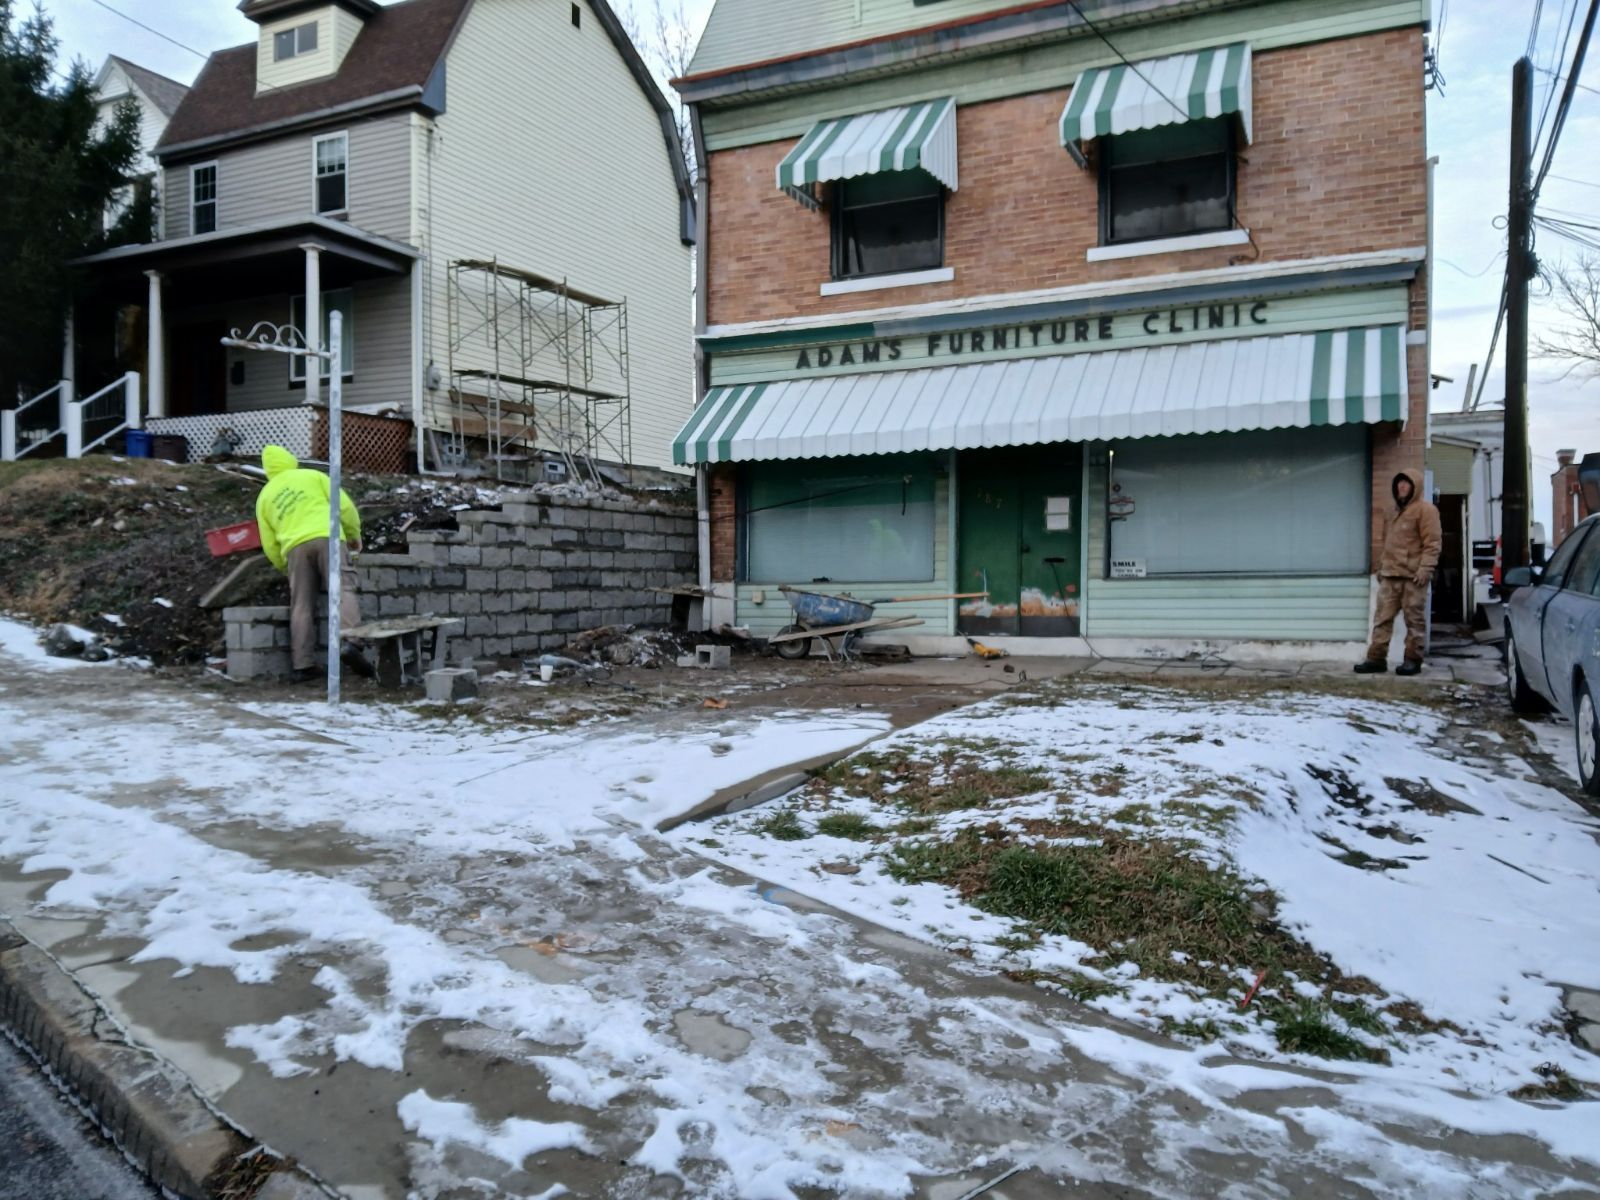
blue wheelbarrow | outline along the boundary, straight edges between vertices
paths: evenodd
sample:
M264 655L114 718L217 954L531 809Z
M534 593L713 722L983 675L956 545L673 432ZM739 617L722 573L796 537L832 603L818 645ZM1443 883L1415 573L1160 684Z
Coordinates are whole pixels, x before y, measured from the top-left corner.
M924 624L920 617L881 618L874 615L875 604L902 599L921 599L909 597L872 602L802 590L785 585L778 588L793 610L795 621L768 639L768 645L782 658L795 660L807 657L811 652L813 640L820 641L830 661L844 660L852 656L856 641L864 633Z

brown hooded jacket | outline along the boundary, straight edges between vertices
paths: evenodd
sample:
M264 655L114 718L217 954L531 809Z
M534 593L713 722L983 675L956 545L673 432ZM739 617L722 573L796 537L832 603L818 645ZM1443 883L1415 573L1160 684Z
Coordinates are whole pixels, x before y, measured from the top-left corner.
M1422 481L1414 471L1405 470L1396 474L1391 483L1391 493L1395 499L1395 507L1386 514L1383 546L1377 572L1380 577L1413 577L1420 573L1431 574L1438 565L1442 543L1440 516L1435 506L1422 497ZM1402 477L1412 484L1412 497L1403 504L1395 493Z

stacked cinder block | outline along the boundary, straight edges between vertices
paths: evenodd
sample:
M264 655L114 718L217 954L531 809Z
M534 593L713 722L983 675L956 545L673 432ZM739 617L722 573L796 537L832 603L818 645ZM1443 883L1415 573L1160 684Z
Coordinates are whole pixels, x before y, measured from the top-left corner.
M650 589L696 579L694 512L628 501L561 498L532 493L508 497L500 511L463 511L456 531L411 532L408 555L362 554L353 568L364 620L416 615L461 616L465 633L451 640L452 657L458 660L521 656L562 647L577 631L612 624L667 624L672 600ZM287 607L225 609L229 672L234 679L279 676L289 673ZM325 626L319 621L319 642L325 641Z
M519 656L560 648L577 631L612 624L665 624L670 618L670 598L651 591L653 587L692 582L696 574L694 513L627 501L561 498L527 494L508 497L500 511L463 511L457 531L422 531L409 534L409 555L363 555L355 568L365 610L377 617L408 615L461 616L465 633L452 641L452 652L462 658Z

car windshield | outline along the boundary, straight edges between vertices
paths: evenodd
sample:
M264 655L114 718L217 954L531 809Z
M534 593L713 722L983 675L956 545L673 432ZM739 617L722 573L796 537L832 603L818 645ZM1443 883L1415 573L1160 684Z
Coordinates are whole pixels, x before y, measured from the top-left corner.
M1579 525L1557 548L1548 563L1539 581L1543 585L1554 587L1562 587L1572 561L1591 527L1586 525Z

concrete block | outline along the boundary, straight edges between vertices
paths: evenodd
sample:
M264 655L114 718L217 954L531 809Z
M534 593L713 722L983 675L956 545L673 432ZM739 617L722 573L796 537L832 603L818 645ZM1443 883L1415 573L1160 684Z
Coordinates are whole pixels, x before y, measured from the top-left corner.
M272 622L257 622L252 624L234 627L240 631L237 645L239 649L250 650L272 649L277 643L277 633L281 630L286 631L280 623Z
M498 546L487 546L480 550L481 565L486 568L497 568L510 567L512 560L510 549Z
M497 617L490 615L473 615L465 618L464 634L471 637L491 637L497 634Z
M256 606L232 607L224 609L223 618L225 622L248 623L259 621L288 621L290 609L286 606Z
M482 593L462 591L449 594L449 612L453 615L470 615L482 612Z
M553 549L539 552L539 565L543 568L559 568L565 565L566 555L561 551Z
M432 579L432 572L418 568L399 569L394 572L395 579L392 586L402 588L418 589L430 586Z
M487 592L481 596L482 612L496 614L510 612L512 608L512 593L501 591Z
M532 591L547 591L553 587L553 573L548 570L537 569L526 571L526 588Z
M512 640L508 637L486 637L483 641L483 655L495 658L506 658L513 657L515 653L512 647Z
M439 589L452 588L459 588L465 585L465 570L458 567L437 567L426 573L430 576L432 586Z
M458 668L444 668L426 672L424 677L426 698L430 701L443 703L456 702L475 698L478 693L478 675L475 670Z
M380 597L379 612L380 617L384 617L404 615L414 615L416 610L415 596L407 594L393 594Z
M482 569L467 569L465 588L473 592L485 592L494 590L496 586L496 578L495 571Z
M562 633L569 633L576 632L585 627L581 623L576 612L568 611L554 613L553 630Z
M725 670L731 668L731 648L726 645L697 645L695 651L695 665L702 669Z
M517 636L527 632L527 619L524 613L503 613L496 618L496 634L503 637Z
M525 627L531 633L550 633L554 628L554 615L550 613L529 613L524 615Z
M482 551L475 545L451 545L448 549L447 562L452 565L457 565L465 567L471 567L480 565Z
M568 528L552 528L551 533L551 545L557 547L568 546L575 546L583 540L583 535L579 530Z
M527 569L516 567L508 567L497 572L497 588L502 591L519 591L527 588Z
M229 650L227 673L230 678L242 681L286 677L290 670L290 658L287 649L275 649L251 650L247 649Z

